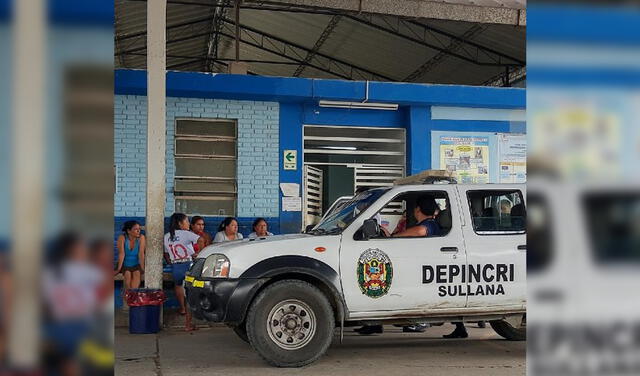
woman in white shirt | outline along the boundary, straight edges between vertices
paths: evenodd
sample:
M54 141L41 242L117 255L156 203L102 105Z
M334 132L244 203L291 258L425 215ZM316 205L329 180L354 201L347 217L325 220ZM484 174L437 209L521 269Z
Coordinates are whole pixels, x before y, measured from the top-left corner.
M172 274L175 284L175 293L180 305L180 314L186 314L186 320L185 331L191 331L196 329L192 324L190 312L186 309L185 298L185 293L183 286L185 276L190 267L193 256L197 254L193 245L197 243L199 251L204 248L204 239L197 234L190 231L190 225L188 217L184 214L180 213L174 213L170 218L169 232L164 237L165 259L171 266Z
M253 232L247 237L250 239L265 237L269 236L273 236L273 234L269 232L268 231L268 225L265 219L263 218L257 218L253 223Z
M237 220L233 217L228 217L223 220L218 229L218 232L215 236L213 242L217 243L229 241L243 239L242 233L238 233L238 224Z

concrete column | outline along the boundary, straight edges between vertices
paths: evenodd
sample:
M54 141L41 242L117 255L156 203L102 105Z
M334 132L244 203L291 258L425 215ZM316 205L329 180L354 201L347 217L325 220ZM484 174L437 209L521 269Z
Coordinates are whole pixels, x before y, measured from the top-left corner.
M149 288L162 288L162 270L166 173L166 63L166 0L148 0L147 5L147 86L148 114L147 133L147 170L146 193L146 227L147 245L145 267L145 285Z
M43 249L44 188L45 184L44 153L45 149L44 136L44 103L45 83L44 70L46 65L45 50L45 5L43 0L14 2L15 10L13 69L13 105L14 111L12 134L12 205L11 215L13 227L11 233L12 287L12 303L10 309L9 341L8 355L11 366L25 370L36 369L39 359L41 268ZM22 153L28 150L28 157Z

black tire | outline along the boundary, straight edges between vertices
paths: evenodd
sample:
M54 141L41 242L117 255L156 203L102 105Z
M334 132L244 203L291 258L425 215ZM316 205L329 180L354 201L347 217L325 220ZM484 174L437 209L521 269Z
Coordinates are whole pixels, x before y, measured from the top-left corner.
M240 324L240 325L232 327L233 330L236 335L243 341L249 344L249 340L247 334L246 327L245 323Z
M325 354L332 341L335 327L334 313L326 296L316 287L309 283L298 280L281 280L267 287L256 297L249 310L246 321L246 329L250 344L268 364L278 367L302 367L315 361ZM286 346L301 346L297 348L286 349ZM295 325L295 328L288 328L288 324ZM292 343L284 343L291 339ZM287 334L296 331L297 334ZM281 307L287 307L286 311Z
M508 340L513 341L522 341L526 340L526 326L523 320L523 324L518 328L513 327L512 325L507 322L503 320L498 320L494 321L489 321L491 326L497 334Z

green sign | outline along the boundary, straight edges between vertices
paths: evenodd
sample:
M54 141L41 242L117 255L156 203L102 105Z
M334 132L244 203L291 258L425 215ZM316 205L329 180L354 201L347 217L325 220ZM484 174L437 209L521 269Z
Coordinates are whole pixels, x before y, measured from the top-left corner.
M297 150L284 150L283 155L283 166L285 170L296 170L297 162Z

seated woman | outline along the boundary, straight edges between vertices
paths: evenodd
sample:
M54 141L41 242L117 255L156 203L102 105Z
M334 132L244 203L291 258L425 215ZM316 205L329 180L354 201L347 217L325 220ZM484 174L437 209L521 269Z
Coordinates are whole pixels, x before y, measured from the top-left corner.
M205 231L205 222L203 217L199 216L192 216L190 223L190 230L199 236L204 240L204 247L211 245L212 241L210 234ZM200 251L198 244L194 244L194 248L196 252Z
M213 242L218 243L228 241L243 239L242 233L238 233L238 224L237 220L233 217L228 217L223 220L218 229L218 232L215 236Z
M126 221L123 226L122 231L124 233L119 236L117 241L118 255L118 265L115 274L122 272L124 279L124 286L125 290L139 288L141 281L141 275L144 270L146 240L145 236L141 234L141 225L136 221Z
M252 227L254 231L253 232L249 234L248 238L251 239L259 238L260 237L273 236L273 234L269 232L268 231L268 225L265 219L263 218L257 218L253 223Z

